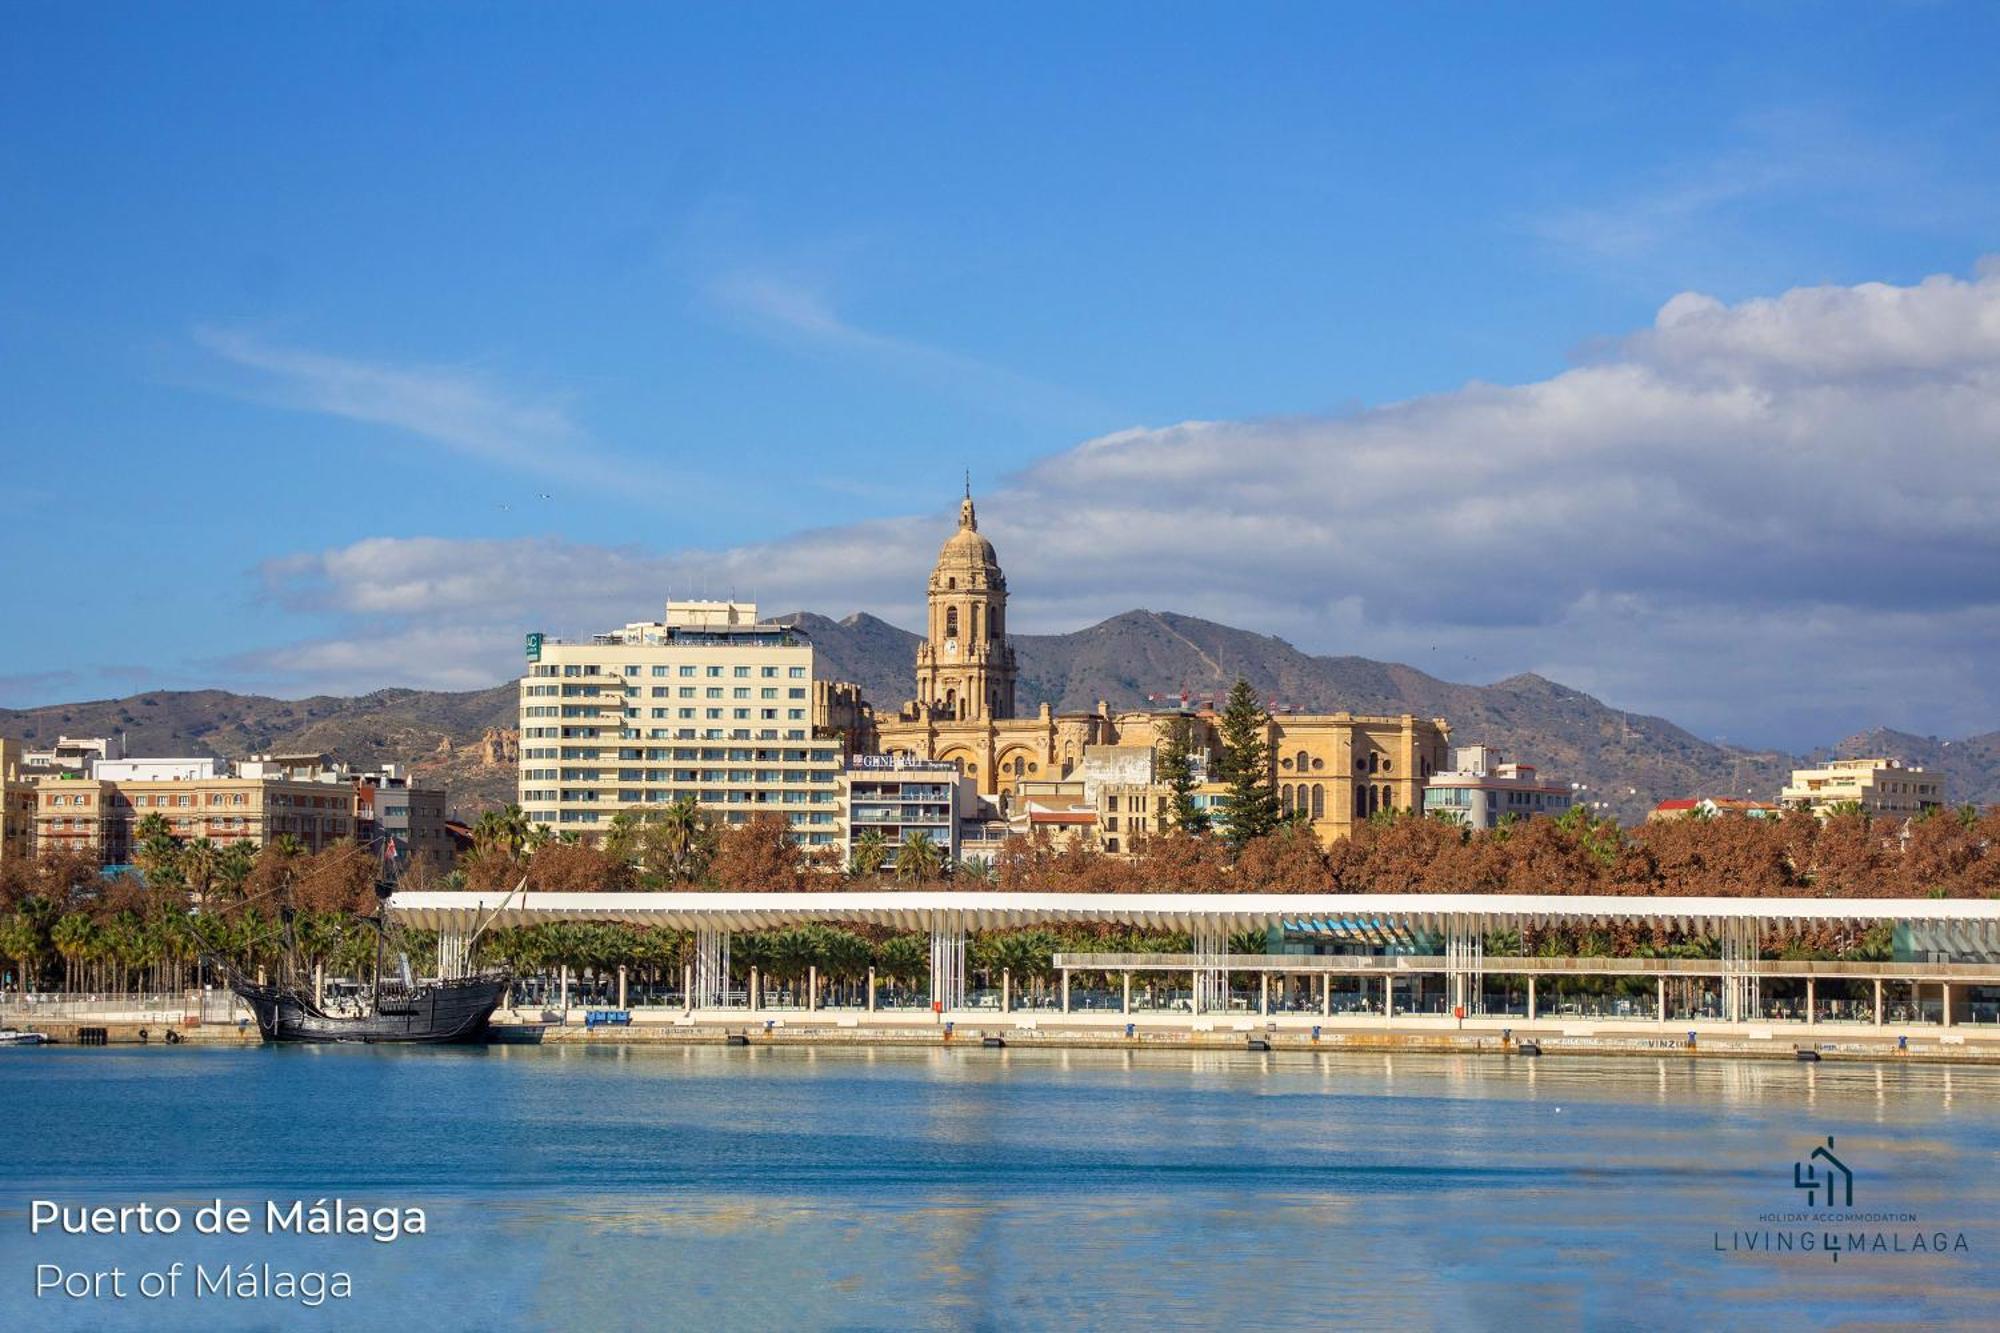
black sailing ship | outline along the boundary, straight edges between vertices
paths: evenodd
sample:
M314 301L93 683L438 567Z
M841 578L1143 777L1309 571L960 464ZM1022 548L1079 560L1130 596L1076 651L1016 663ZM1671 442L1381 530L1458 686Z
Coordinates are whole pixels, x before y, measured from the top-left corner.
M311 983L298 981L290 906L281 909L287 964L277 982L261 982L220 961L233 991L251 1007L264 1039L271 1042L351 1043L451 1043L482 1039L491 1017L504 998L512 978L490 974L423 982L412 979L406 954L400 957L400 977L384 978L383 956L389 933L388 902L396 887L400 867L394 838L382 842L382 870L376 886L377 912L363 919L376 933L376 966L371 988L328 1002Z

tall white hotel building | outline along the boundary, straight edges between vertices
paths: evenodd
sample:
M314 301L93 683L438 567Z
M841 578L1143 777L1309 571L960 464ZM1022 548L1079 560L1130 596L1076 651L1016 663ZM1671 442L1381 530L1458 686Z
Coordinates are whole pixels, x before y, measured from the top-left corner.
M785 814L798 841L808 847L844 846L844 817L840 794L841 742L837 737L814 739L812 720L812 645L796 628L759 622L754 602L669 602L664 622L630 624L577 643L527 635L528 673L520 680L519 802L530 821L595 840L620 810L640 813L690 795L725 823L742 823L758 811Z

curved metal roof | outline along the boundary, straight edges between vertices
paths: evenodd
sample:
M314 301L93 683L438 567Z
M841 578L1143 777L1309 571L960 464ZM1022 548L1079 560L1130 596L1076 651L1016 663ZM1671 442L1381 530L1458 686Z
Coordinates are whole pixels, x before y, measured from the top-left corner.
M1067 923L1104 923L1174 931L1259 929L1276 925L1338 933L1357 927L1419 930L1442 929L1452 917L1479 916L1487 929L1551 925L1596 926L1635 922L1713 934L1729 921L1842 926L1908 922L1955 926L1985 934L2000 926L2000 900L1559 896L1555 895L1081 894L1019 892L609 893L492 892L398 892L390 906L406 922L420 928L454 931L558 921L610 921L693 930L751 930L815 922L869 924L916 930L938 927L981 930Z

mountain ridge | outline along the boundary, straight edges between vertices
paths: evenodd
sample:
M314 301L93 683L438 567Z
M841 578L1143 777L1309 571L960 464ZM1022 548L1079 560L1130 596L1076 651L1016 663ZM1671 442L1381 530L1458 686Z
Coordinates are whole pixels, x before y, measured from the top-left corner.
M1485 743L1559 781L1583 783L1586 796L1630 823L1666 796L1734 794L1774 799L1793 765L1824 756L1883 752L1944 773L1952 802L2000 803L2000 731L1947 741L1877 727L1803 756L1710 743L1662 717L1626 712L1534 672L1521 672L1483 686L1449 682L1410 665L1351 655L1310 655L1280 638L1175 613L1136 609L1066 634L1012 636L1019 668L1017 711L1031 714L1045 701L1058 711L1169 706L1185 688L1193 697L1221 696L1239 674L1282 709L1445 717L1458 744ZM391 687L355 696L319 695L292 701L220 690L156 691L109 699L0 710L0 735L46 743L58 735L127 734L129 753L237 756L268 750L324 750L359 766L395 762L449 783L455 811L466 816L511 799L517 699L512 681L479 690L450 692ZM917 635L866 612L835 619L802 610L775 619L798 626L815 644L815 676L856 682L881 715L891 716L910 693Z

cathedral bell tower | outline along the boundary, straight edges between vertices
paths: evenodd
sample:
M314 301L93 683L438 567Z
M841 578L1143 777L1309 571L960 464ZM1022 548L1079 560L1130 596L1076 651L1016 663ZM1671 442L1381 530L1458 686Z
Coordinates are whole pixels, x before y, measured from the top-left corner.
M991 543L978 533L975 509L968 484L956 532L944 543L928 585L928 632L916 655L917 702L939 721L988 721L1013 717L1016 672L1014 656L1005 636L1006 583Z

